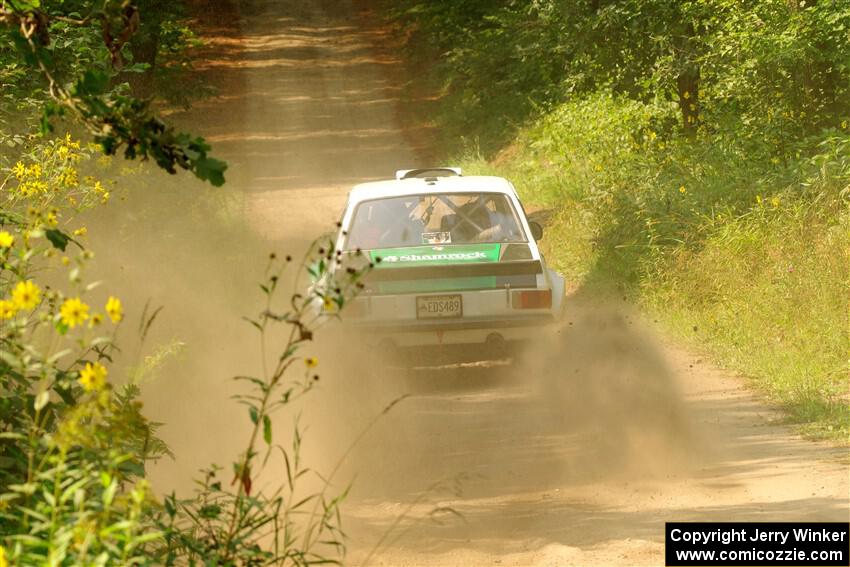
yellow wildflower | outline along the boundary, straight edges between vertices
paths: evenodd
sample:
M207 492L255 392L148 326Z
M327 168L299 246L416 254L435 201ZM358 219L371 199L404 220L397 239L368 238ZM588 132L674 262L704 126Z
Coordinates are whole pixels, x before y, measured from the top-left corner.
M47 182L43 180L29 180L31 181L26 181L20 184L18 189L22 196L30 196L41 192L42 193L47 192L48 186Z
M775 208L779 207L780 203L780 198L777 196L773 196L770 201L773 208Z
M334 309L336 305L332 298L328 296L324 298L323 302L323 306L326 311L330 311Z
M42 169L40 165L36 163L28 167L26 171L27 176L32 177L36 179L40 178L42 174Z
M848 127L848 122L847 120L843 120L841 123L841 128L843 129L847 129Z
M81 146L79 141L75 141L71 139L71 134L66 132L65 143L69 148L76 149L80 149Z
M105 191L101 182L100 181L96 181L94 182L94 186L93 188L96 193L102 193Z
M34 191L32 186L29 182L25 182L18 185L18 190L22 196L27 197L31 195Z
M103 316L99 314L94 314L91 319L89 323L89 327L92 328L101 324L103 320Z
M60 177L60 182L67 187L75 187L79 184L78 173L75 168L70 167L63 171Z
M0 248L10 248L14 243L14 236L6 231L0 231Z
M761 195L757 195L756 198L756 200L757 204L761 205L762 203L762 199Z
M101 200L101 204L105 204L109 201L110 197L110 192L106 191L102 193Z
M686 100L690 98L690 93L687 91L685 91L682 96Z
M1 544L0 547L0 567L9 567L9 564L7 558L6 550Z
M37 306L40 300L41 290L32 280L26 280L18 283L12 292L12 300L18 310L32 310Z
M46 217L46 221L48 225L54 227L58 225L58 219L57 212L54 208L54 210L49 211Z
M66 299L60 308L60 315L62 322L70 328L74 328L78 325L82 325L88 318L89 306L78 297Z
M682 194L686 194L687 190L685 186L683 185L679 187L678 191Z
M83 388L87 391L97 391L102 389L105 385L108 372L104 366L98 363L87 363L83 370L80 371L78 381Z
M15 165L12 171L18 181L21 181L26 175L27 170L25 166L22 162L18 161Z
M70 152L70 149L66 146L63 145L58 148L57 153L60 159L65 160L68 156Z
M118 298L111 296L107 300L105 308L108 316L109 316L113 323L117 323L122 320L123 316L123 310L121 302Z
M313 357L307 357L309 358L305 358L305 365L309 368L313 368L317 366L318 362L317 358Z
M6 320L13 318L16 314L18 310L16 306L12 301L6 300L0 300L0 319Z
M67 256L63 256L61 259L61 261L64 266L68 266L70 264L70 260Z
M73 232L74 236L86 236L87 234L87 228L84 226L77 229Z

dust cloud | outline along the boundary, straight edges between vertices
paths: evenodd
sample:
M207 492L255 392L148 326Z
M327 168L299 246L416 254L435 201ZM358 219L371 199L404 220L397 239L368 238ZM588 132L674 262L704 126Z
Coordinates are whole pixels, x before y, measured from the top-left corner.
M318 357L319 384L301 401L274 417L279 442L288 445L296 418L304 434L303 459L310 467L325 475L340 465L332 487L341 491L353 479L352 499L409 501L437 486L455 495L491 495L541 489L603 478L662 474L689 461L693 443L673 380L656 345L634 314L602 304L571 300L564 323L556 329L541 331L541 339L511 360L487 360L486 352L473 364L412 367L411 360L384 358L344 324L330 323L303 352ZM95 258L92 277L106 280L109 292L119 294L127 307L118 366L138 366L145 356L168 353L143 386L143 399L150 418L163 423L160 433L175 453L175 459L163 458L150 472L161 492L190 490L200 468L215 463L226 467L244 446L250 426L246 410L230 398L245 389L231 377L261 372L260 353L256 332L241 317L257 316L263 303L258 284L270 253L298 256L307 248L306 240L275 241L262 238L243 222L241 195L152 172L158 182L128 188L121 204L95 212L88 221ZM144 308L148 316L162 305L142 345L139 329ZM261 485L282 479L281 462L272 459ZM270 341L270 353L284 340ZM282 300L295 288L282 289Z
M316 395L327 408L319 411L323 424L314 427L324 440L320 445L342 451L368 428L345 469L358 478L354 493L377 497L413 495L433 484L463 475L472 491L492 484L497 491L506 474L542 458L550 466L530 468L517 479L530 488L612 478L649 478L685 470L705 445L690 428L672 375L651 335L634 314L608 305L571 300L566 320L555 328L539 329L539 339L522 350L496 357L480 348L479 361L421 367L421 355L413 362L373 351L340 328L318 349L328 361L323 391ZM381 410L401 398L400 402L384 415Z
M532 346L525 354L520 372L531 378L559 427L571 432L576 440L577 457L571 467L576 474L607 477L664 474L680 470L697 457L697 448L706 446L689 424L681 394L659 345L634 311L611 301L575 300L571 302L565 320L550 339Z
M102 293L120 296L127 314L117 337L121 351L113 375L126 375L134 368L147 368L141 390L147 416L163 424L159 432L176 456L162 459L150 470L154 484L161 491L190 490L200 468L214 463L227 467L244 447L250 431L247 409L230 399L234 394L247 392L245 386L234 383L232 377L239 375L260 375L261 361L258 333L242 317L256 318L264 306L260 285L271 253L300 255L307 245L294 239L285 244L261 239L243 223L241 194L225 189L215 189L183 176L175 177L156 171L146 171L144 175L124 177L117 197L122 201L92 212L85 220L90 234L88 245L96 253L87 278L103 281ZM272 335L270 351L282 348L283 339ZM154 315L147 332L142 331ZM279 298L288 298L284 289Z
M681 393L653 335L635 313L612 302L570 298L563 324L539 331L539 339L524 349L497 356L482 350L466 349L471 362L422 366L422 355L389 357L366 346L356 332L339 325L328 329L316 346L323 366L322 388L313 394L301 422L309 425L305 449L307 460L322 470L334 470L341 455L347 455L332 483L341 491L353 480L346 521L351 530L354 564L365 559L376 542L392 557L464 546L492 551L510 549L509 542L540 532L551 512L546 511L563 498L613 483L665 482L668 478L685 478L708 457L710 444L690 424Z

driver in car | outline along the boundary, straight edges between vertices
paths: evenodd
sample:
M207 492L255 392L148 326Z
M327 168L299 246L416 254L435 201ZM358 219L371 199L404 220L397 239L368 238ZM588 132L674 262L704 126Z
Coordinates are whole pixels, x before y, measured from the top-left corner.
M419 218L411 218L411 211L417 207L408 207L405 202L399 199L394 199L382 204L379 215L380 221L376 224L385 228L378 238L378 247L388 247L417 245L421 244L422 234L425 227Z

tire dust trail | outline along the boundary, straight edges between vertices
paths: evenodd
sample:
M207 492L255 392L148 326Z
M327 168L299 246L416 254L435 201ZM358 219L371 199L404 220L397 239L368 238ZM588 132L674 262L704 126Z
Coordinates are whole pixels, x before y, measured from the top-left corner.
M303 414L309 425L306 459L324 472L384 405L405 392L414 394L381 418L356 449L338 477L340 490L351 477L355 484L342 512L351 540L350 564L407 565L611 565L662 564L664 521L799 520L848 520L848 450L805 441L777 422L779 416L733 378L706 365L692 355L659 341L634 312L571 298L565 325L511 366L406 373L390 367L373 372L355 344L319 346L323 386ZM182 459L177 465L166 464L155 474L166 481L208 461L224 459L220 451L240 432L246 417L230 409L228 375L246 371L239 358L255 352L241 332L220 330L237 325L247 301L229 301L245 292L266 252L293 250L333 227L352 183L391 176L395 169L419 165L395 122L400 87L391 80L399 62L372 47L378 30L364 25L351 1L238 1L239 30L215 36L204 69L220 87L219 97L201 103L184 118L204 133L230 165L228 191L242 192L239 205L248 224L266 241L244 237L217 244L229 259L220 278L209 264L184 266L205 275L186 289L205 287L203 302L219 310L210 315L198 304L195 315L168 329L170 333L208 331L195 341L204 356L183 368L207 375L206 381L170 379L163 392L149 398L148 408L169 425L163 431ZM232 344L220 347L222 335Z

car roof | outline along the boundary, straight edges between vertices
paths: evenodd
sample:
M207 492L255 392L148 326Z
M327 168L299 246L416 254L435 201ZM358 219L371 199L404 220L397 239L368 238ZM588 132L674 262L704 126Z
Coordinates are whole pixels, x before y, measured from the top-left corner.
M413 178L379 181L359 184L353 187L349 195L350 204L375 199L425 194L441 194L474 192L479 193L487 192L516 195L513 185L504 178L493 176L444 176L439 177Z

